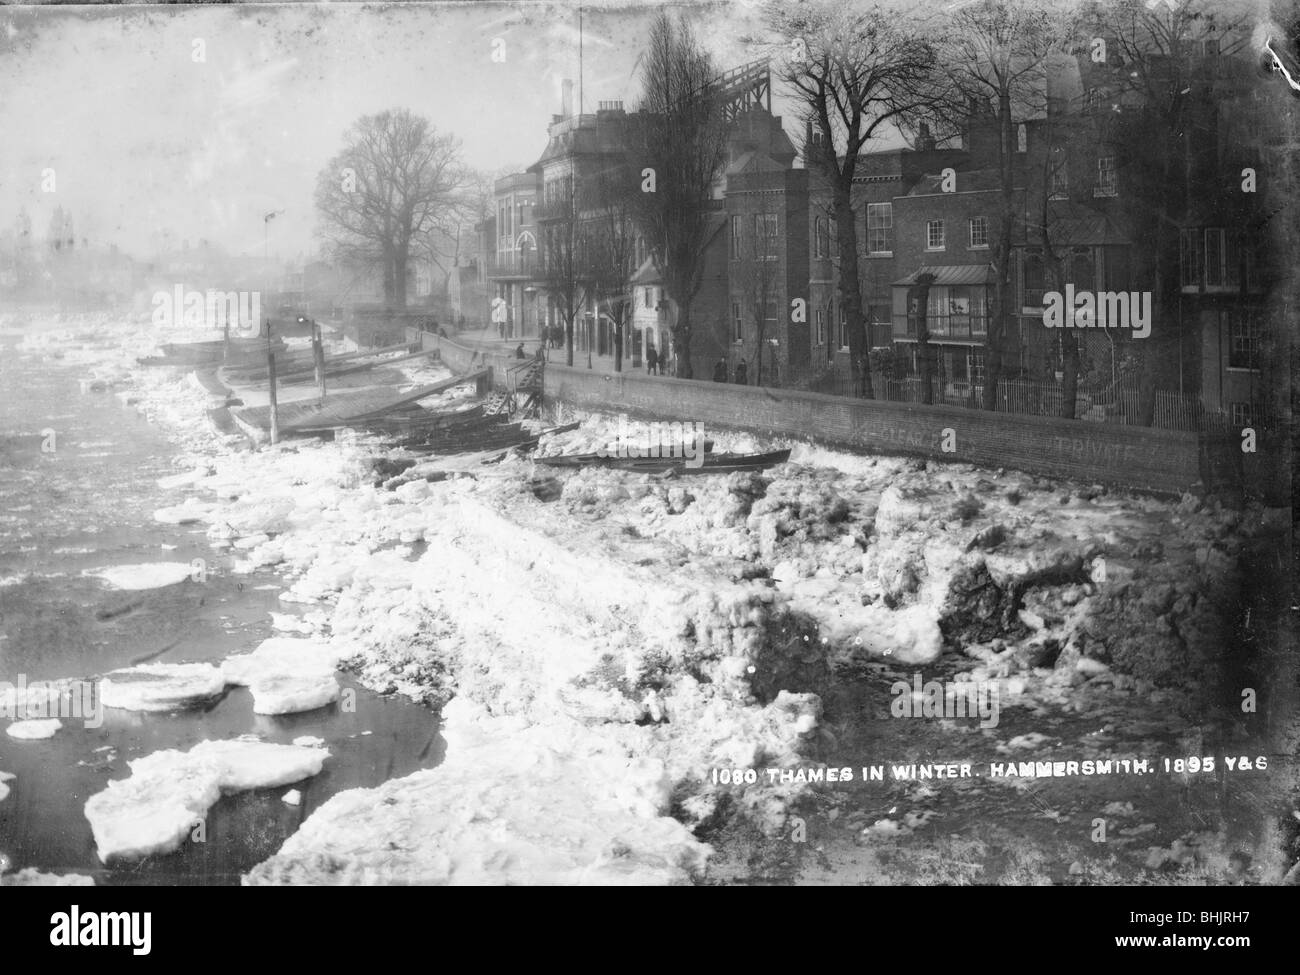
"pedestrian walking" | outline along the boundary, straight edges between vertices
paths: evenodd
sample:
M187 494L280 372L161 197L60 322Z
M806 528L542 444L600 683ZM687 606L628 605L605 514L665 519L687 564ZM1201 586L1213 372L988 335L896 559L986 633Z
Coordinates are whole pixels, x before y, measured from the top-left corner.
M518 360L522 360L526 358L524 343L521 341L515 349L515 358Z
M747 384L747 366L746 361L742 359L737 365L735 375L735 383L743 385Z
M720 357L714 369L713 376L713 381L717 382L726 383L728 378L727 375L727 365L725 359Z
M659 358L655 346L648 346L646 358L647 372L650 375L656 375L658 372Z

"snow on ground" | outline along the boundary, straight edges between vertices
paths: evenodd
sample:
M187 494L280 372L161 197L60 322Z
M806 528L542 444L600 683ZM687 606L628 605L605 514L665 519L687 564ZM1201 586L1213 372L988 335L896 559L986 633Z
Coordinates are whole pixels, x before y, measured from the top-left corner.
M456 882L465 878L610 879L620 872L670 882L690 875L702 858L646 782L666 783L678 818L692 826L738 811L769 832L780 829L800 784L720 790L705 780L709 767L806 764L822 731L820 697L841 670L880 660L911 667L955 666L971 679L1001 681L1008 708L1064 702L1081 685L1125 693L1170 689L1177 707L1194 703L1197 686L1211 688L1230 628L1212 595L1239 586L1235 555L1258 518L1186 498L1180 505L1090 485L913 459L856 456L796 443L789 463L765 472L663 479L602 469L559 470L514 458L464 474L387 491L375 486L370 460L405 456L374 438L346 435L336 442L294 441L254 452L207 425L205 399L167 369L135 376L141 413L172 428L183 443L174 484L189 496L181 510L202 512L210 542L229 551L231 572L273 567L288 581L280 599L305 606L312 638L376 689L439 704L455 695L445 764L375 789L342 793L316 811L279 854L250 874L251 882L361 880L395 876ZM588 416L579 430L543 441L541 455L593 451L617 436L617 417ZM753 435L707 430L718 451L755 451L781 445ZM489 834L516 845L498 862L485 853ZM576 812L603 803L602 812L584 827Z
M683 825L666 815L672 782L659 761L641 757L586 733L578 723L542 727L517 717L491 717L478 705L457 699L445 709L448 758L439 767L386 783L375 790L351 790L338 794L313 813L276 856L253 869L244 880L248 884L449 884L472 885L551 884L635 885L685 883L702 867L709 850Z
M28 867L14 873L0 873L0 886L11 887L44 886L95 886L94 878L77 874L59 874L43 872L35 868Z
M223 792L228 793L288 785L318 774L330 752L324 749L266 743L249 737L224 741L204 741L186 752L163 750L129 762L130 777L110 782L105 790L89 798L85 809L102 863L114 858L135 859L177 849Z
M85 573L102 579L112 587L125 590L145 590L165 587L182 582L189 578L193 570L190 564L181 562L160 562L129 565L122 565L90 570Z
M172 664L143 664L104 675L100 685L101 701L107 707L143 712L167 712L200 705L222 694L226 684L221 669L206 663Z
M0 772L0 800L4 799L9 795L10 789L6 783L16 778L16 775L12 773Z
M6 733L12 738L18 740L43 740L51 738L62 728L62 723L56 718L50 719L34 719L14 721L6 727Z

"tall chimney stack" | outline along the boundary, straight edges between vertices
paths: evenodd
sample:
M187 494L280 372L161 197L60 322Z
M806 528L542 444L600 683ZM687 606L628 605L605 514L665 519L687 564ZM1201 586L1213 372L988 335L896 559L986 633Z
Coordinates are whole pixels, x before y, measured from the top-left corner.
M572 117L573 113L573 81L565 78L562 82L562 99L561 114L566 119Z

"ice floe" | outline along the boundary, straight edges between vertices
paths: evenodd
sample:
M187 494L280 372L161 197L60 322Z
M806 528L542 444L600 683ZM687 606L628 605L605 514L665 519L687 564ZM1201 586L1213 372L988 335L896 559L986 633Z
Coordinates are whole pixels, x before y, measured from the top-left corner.
M40 740L52 738L62 727L62 723L56 718L50 719L34 719L15 721L6 728L6 733L12 738L19 740Z
M288 785L318 774L329 753L326 749L274 744L248 738L223 741L205 741L186 752L175 750L160 751L130 762L130 777L110 782L105 790L91 797L84 808L102 862L117 858L132 859L175 850L198 825L221 794Z
M252 653L228 658L222 663L222 673L227 683L248 686L253 696L255 713L271 715L308 711L330 704L338 699L341 690L334 674L339 652L317 641L279 637L273 637L262 642Z
M211 516L212 504L192 498L179 505L161 508L156 510L153 515L154 519L162 524L183 525L207 521Z
M189 563L179 562L157 562L107 567L89 571L85 574L100 578L114 588L126 590L146 590L165 587L183 582L191 576L193 569Z
M109 673L102 680L100 686L101 700L106 707L145 712L166 712L197 706L218 696L224 691L226 683L220 668L204 663L183 664L146 664Z

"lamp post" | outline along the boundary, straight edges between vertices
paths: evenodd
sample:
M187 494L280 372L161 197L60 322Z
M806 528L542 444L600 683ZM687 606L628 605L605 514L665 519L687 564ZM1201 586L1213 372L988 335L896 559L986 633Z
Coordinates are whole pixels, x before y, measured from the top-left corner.
M264 263L269 263L269 222L277 216L286 212L282 209L280 210L272 211L265 214L263 218L264 222Z

